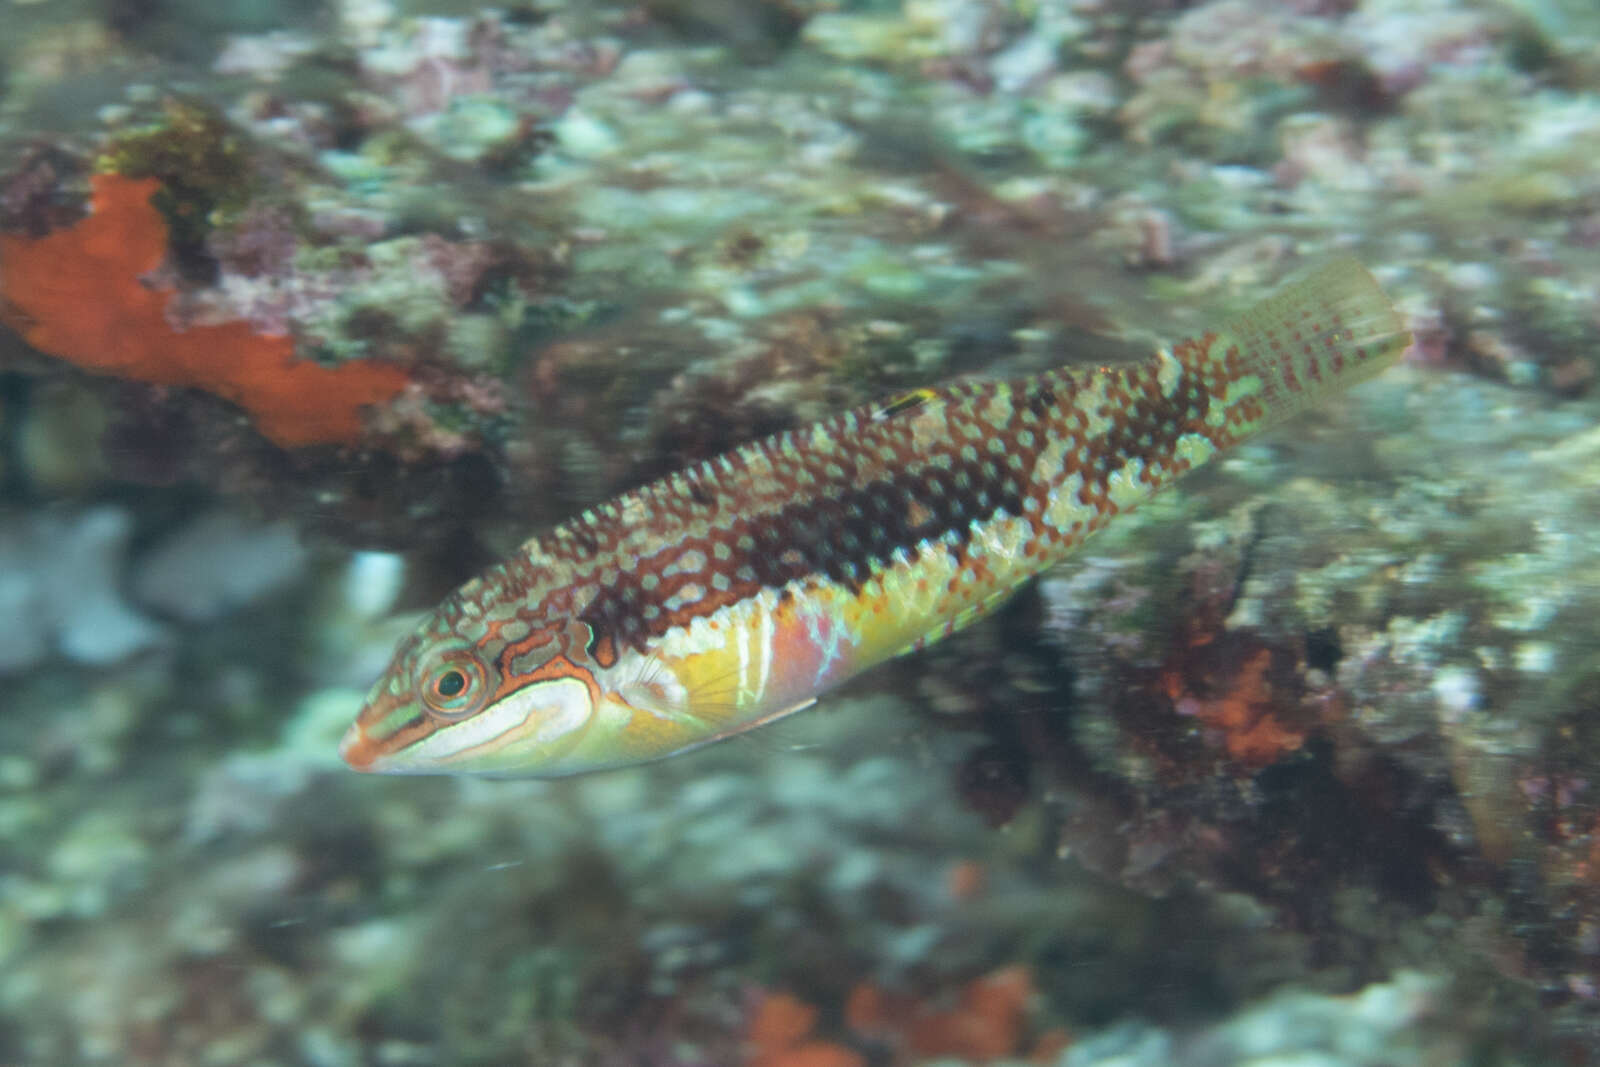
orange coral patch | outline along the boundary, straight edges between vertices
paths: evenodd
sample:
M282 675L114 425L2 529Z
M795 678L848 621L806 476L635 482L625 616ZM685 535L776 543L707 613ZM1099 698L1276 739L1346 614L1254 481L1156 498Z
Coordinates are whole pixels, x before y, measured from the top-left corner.
M774 1051L794 1045L809 1034L816 1022L817 1010L791 994L776 993L764 996L749 1024L748 1033L749 1039L759 1052Z
M954 1010L925 1015L914 1021L909 1032L909 1043L914 1052L922 1056L959 1056L984 1061L1011 1055L1019 1046L1026 1005L1032 991L1031 972L1025 967L1013 965L976 979L963 990L961 1002Z
M854 986L848 995L845 1006L845 1017L847 1025L858 1034L875 1035L890 1025L891 1013L886 1004L886 998L882 990L872 984L864 982Z
M798 1045L770 1054L759 1061L759 1067L865 1067L865 1059L861 1054L837 1044L824 1041L808 1041Z
M1029 968L1020 965L1002 968L971 982L963 989L957 1005L939 1008L912 998L887 994L867 982L857 985L848 996L845 1013L847 1022L855 1032L902 1046L918 1059L952 1056L985 1062L1016 1055L1021 1048L1026 1011L1034 989Z
M1273 712L1277 697L1267 676L1272 660L1271 650L1262 647L1245 661L1220 695L1212 698L1201 698L1189 692L1185 679L1178 670L1170 668L1163 673L1162 688L1174 705L1187 705L1188 712L1217 731L1230 758L1246 767L1261 768L1302 747L1306 734L1284 724Z
M859 1053L836 1043L809 1038L817 1017L817 1009L791 994L777 993L764 996L750 1021L747 1034L751 1047L747 1064L751 1067L864 1067L865 1060Z
M167 251L167 226L149 200L160 186L156 180L94 175L90 215L75 226L34 239L0 235L0 318L39 350L94 372L155 384L196 387L248 410L260 432L283 447L354 442L361 433L360 409L392 399L409 380L403 368L367 361L353 361L331 368L296 359L292 338L257 334L243 321L176 330L165 316L175 290L147 286L140 279L160 267Z

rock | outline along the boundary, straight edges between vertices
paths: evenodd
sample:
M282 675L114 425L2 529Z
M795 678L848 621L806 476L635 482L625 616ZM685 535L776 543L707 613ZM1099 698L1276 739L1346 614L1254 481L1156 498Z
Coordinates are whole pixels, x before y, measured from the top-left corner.
M201 517L172 535L138 561L133 586L140 603L187 622L212 622L235 608L243 607L290 584L302 574L309 559L292 523L254 523L232 512L218 511Z

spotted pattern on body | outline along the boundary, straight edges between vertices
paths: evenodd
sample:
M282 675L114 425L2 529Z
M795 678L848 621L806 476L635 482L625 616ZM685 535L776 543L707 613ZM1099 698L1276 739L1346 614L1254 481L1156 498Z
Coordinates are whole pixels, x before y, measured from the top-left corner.
M917 391L742 447L600 505L542 535L450 597L399 650L342 747L357 768L408 771L477 770L561 774L657 758L735 733L794 710L874 663L947 635L988 612L1027 578L1064 557L1093 532L1211 456L1390 362L1407 341L1398 318L1366 271L1349 263L1335 265L1230 323L1133 365L1057 371L1008 382L970 381Z

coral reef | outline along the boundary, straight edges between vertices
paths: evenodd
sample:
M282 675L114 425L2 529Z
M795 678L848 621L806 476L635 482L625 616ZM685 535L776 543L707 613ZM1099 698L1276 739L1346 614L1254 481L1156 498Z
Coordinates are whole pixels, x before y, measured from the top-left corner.
M165 227L150 200L160 187L154 180L97 175L90 216L72 227L38 238L0 238L0 294L7 322L35 347L94 371L156 384L198 387L234 402L248 411L263 434L285 446L354 441L360 433L362 408L393 398L408 377L399 367L350 362L332 369L297 360L288 337L259 335L241 322L173 328L167 315L175 290L147 285L144 279L160 267L168 247Z
M1598 401L1600 17L1585 0L1270 0L521 3L495 9L368 0L210 8L164 3L10 4L0 62L0 527L0 1061L26 1063L526 1063L669 1067L880 1067L899 1064L1594 1063L1600 1039L1600 739L1594 724L1600 621ZM885 668L795 721L659 766L557 783L356 780L334 756L340 728L418 609L544 523L743 440L939 378L1113 361L1201 328L1335 251L1368 261L1417 327L1408 367L1220 464L1114 526L1081 557L966 634Z

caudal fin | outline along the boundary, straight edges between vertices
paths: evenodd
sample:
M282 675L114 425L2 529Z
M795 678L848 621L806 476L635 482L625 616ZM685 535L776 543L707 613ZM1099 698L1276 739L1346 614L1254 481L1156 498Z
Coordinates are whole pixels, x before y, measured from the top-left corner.
M1235 440L1279 422L1334 393L1374 375L1395 362L1412 340L1403 319L1370 273L1354 259L1340 259L1291 284L1206 337L1177 346L1172 354L1203 378L1210 394L1223 402L1212 418L1227 421L1223 435Z

